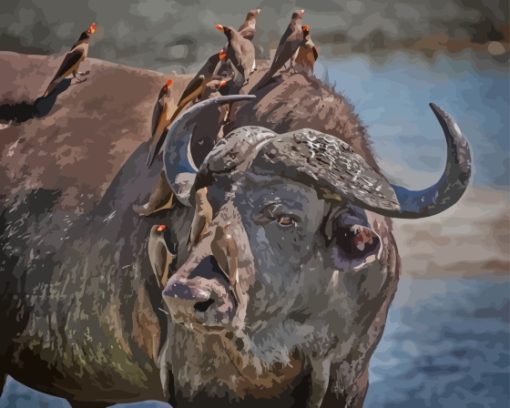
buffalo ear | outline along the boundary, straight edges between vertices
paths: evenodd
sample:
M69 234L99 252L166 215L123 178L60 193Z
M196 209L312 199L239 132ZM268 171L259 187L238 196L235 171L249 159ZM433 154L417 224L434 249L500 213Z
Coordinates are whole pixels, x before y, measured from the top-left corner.
M382 243L378 234L373 230L369 224L364 210L353 206L346 206L331 211L324 225L324 234L328 245L331 249L331 256L336 267L343 270L357 270L375 261L379 261Z

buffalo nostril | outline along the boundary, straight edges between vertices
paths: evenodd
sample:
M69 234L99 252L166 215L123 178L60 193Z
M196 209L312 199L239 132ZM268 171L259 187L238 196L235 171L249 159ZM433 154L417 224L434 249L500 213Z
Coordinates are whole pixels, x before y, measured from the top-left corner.
M213 299L209 299L209 300L203 302L199 302L194 305L194 309L197 311L202 312L206 312L209 307L214 303L214 301Z

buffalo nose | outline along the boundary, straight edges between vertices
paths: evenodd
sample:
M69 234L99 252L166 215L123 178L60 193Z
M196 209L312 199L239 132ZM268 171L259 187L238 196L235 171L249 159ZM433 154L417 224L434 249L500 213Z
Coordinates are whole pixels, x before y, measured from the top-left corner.
M206 312L214 302L212 298L211 293L205 290L191 286L185 283L177 281L168 285L164 290L163 293L170 305L175 302L179 303L179 306L183 306L191 313L191 309L200 312ZM184 306L183 303L188 305Z
M172 298L176 298L180 300L198 301L199 302L208 300L210 297L210 293L201 289L188 286L188 285L182 282L174 282L166 287L163 292L163 295Z

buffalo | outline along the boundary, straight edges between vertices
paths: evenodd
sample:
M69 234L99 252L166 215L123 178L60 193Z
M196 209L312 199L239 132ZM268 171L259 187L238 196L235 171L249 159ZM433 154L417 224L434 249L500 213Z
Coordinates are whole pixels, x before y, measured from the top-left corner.
M90 154L69 166L63 189L49 175L30 185L27 174L45 172L31 161L53 165L54 154L45 144L34 143L18 173L2 165L3 190L0 211L2 337L0 341L0 374L9 374L34 388L69 399L74 407L103 407L112 403L150 399L165 400L177 407L216 405L295 407L361 407L368 387L368 362L384 330L387 312L397 287L400 265L390 218L423 218L451 208L467 188L471 171L469 147L456 122L437 105L430 105L446 136L447 163L439 182L419 192L389 183L378 168L364 126L344 98L309 74L285 72L251 96L249 83L241 95L219 96L192 106L169 127L161 161L150 170L145 169L146 144L141 141L124 153L125 162L114 165L93 158L98 146L89 145ZM202 158L192 155L203 135L196 135L203 112L231 103L231 121L223 127L223 138ZM134 213L131 205L146 200L162 169L176 197L175 207L143 218ZM171 269L167 279L153 272L147 249L151 228L165 224L165 248L172 256L159 258ZM197 240L190 241L190 232L198 211L198 198L205 198L213 214ZM103 168L113 177L81 180L73 166L99 174ZM80 194L91 194L87 189L102 192L80 207ZM8 163L9 146L3 146L2 163ZM120 142L122 131L107 137ZM264 74L263 64L259 64L255 77Z

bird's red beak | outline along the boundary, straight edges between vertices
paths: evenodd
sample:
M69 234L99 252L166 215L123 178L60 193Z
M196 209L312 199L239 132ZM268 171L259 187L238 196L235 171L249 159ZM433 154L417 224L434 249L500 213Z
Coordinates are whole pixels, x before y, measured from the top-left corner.
M218 31L224 32L224 26L223 26L220 24L216 24L215 27Z
M223 49L221 50L220 50L219 54L219 58L221 61L225 61L227 59L227 55L225 51Z
M167 226L162 224L158 226L156 230L158 232L163 232L167 230Z
M88 31L89 34L94 34L96 31L97 27L96 23L92 23L89 27L87 31Z
M309 32L311 27L308 25L306 24L302 26L302 31L305 32Z
M227 85L228 81L226 80L222 80L219 85L219 88L223 88Z
M173 83L173 80L172 79L168 79L165 84L166 87L170 87Z

